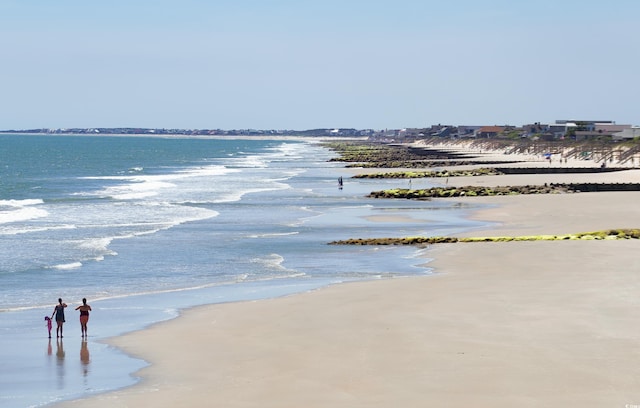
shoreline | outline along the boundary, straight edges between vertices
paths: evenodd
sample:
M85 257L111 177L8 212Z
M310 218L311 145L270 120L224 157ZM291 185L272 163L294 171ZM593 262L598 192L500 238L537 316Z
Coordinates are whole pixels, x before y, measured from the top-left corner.
M111 344L152 364L136 373L143 379L136 385L86 399L62 402L57 407L173 406L177 404L188 406L214 405L240 407L327 406L472 406L621 406L640 403L640 310L637 241L614 241L477 243L472 245L444 244L431 247L424 253L435 272L432 276L348 283L283 297L256 301L208 305L182 311L178 318L109 340ZM519 235L559 233L640 226L640 213L636 208L638 192L442 199L457 202L471 201L488 205L470 216L474 219L491 222L493 226L466 232L460 235ZM504 182L506 176L471 177L477 183ZM533 180L543 180L547 175L526 175ZM637 180L640 172L633 171L625 176ZM452 177L448 183L469 183Z

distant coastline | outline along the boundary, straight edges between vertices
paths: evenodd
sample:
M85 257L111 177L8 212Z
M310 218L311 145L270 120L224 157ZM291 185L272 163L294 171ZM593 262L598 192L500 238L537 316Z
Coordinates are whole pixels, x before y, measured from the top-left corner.
M15 131L0 131L0 137L3 135L22 135L26 137L35 136L48 136L52 137L65 136L73 136L93 138L106 137L152 138L179 139L236 140L246 139L257 140L277 140L300 141L313 141L322 142L340 139L341 140L366 141L367 137L347 136L341 136L337 137L325 136L291 135L226 135L170 134L131 133L127 134L120 133L100 134L78 133L32 133Z
M447 139L485 139L507 140L513 143L523 139L548 142L565 140L598 142L632 140L640 138L640 127L629 124L619 124L611 120L557 120L553 123L536 122L519 126L506 125L500 126L453 125L443 124L412 128L386 128L382 129L364 128L343 128L279 129L265 129L247 128L233 129L207 128L201 129L195 128L99 127L41 128L0 130L0 133L35 134L71 134L94 135L154 135L177 136L245 136L259 137L290 136L329 137L366 137L370 140L385 143L409 143L432 138Z
M47 128L27 129L0 130L0 134L9 133L7 134L68 135L91 135L99 136L103 135L114 136L205 136L234 137L232 136L274 137L299 136L312 137L343 137L347 136L356 137L366 137L374 134L375 130L369 129L360 130L349 128L328 128L301 130L273 130L239 129L224 130L220 129L177 129L155 128L123 127L116 128L61 128L51 129Z

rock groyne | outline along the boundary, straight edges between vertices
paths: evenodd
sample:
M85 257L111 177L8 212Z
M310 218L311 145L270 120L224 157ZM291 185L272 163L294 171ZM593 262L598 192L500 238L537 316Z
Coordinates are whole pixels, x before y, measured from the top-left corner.
M427 200L433 198L488 196L513 195L528 194L550 194L592 192L635 191L640 191L640 183L553 183L541 185L509 186L486 187L482 186L442 187L437 187L425 189L394 189L370 192L366 197L373 198L414 199Z

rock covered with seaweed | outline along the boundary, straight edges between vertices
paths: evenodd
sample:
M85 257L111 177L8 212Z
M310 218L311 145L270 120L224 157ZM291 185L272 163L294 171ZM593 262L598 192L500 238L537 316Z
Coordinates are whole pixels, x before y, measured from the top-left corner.
M329 245L426 245L446 243L500 242L535 241L554 241L577 240L608 240L631 239L640 239L640 229L610 229L608 230L558 235L507 236L487 237L467 237L463 238L449 237L414 237L392 238L356 238L330 242Z

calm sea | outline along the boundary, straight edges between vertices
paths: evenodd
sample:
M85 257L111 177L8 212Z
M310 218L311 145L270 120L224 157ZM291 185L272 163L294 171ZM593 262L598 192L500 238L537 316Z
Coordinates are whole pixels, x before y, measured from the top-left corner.
M414 248L329 246L328 241L357 237L382 237L448 234L477 225L465 219L470 208L435 201L372 200L364 197L369 191L406 186L407 180L353 180L340 164L327 161L335 155L313 140L11 135L0 135L0 356L0 406L7 407L41 406L57 401L90 395L136 383L133 373L147 363L125 355L99 340L134 330L177 316L180 309L202 304L282 296L347 281L428 274L423 253ZM59 296L68 304L64 340L48 339L43 316L50 315ZM75 308L85 296L92 307L88 342L82 342ZM428 181L413 180L412 188L429 187ZM338 189L337 177L344 177L344 188Z

